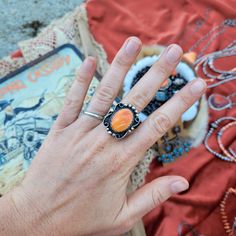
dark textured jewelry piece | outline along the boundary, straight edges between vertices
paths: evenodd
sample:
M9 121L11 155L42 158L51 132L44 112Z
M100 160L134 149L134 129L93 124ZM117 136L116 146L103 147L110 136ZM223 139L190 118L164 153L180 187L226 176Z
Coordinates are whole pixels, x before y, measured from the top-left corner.
M191 145L191 140L189 139L182 138L178 135L181 131L181 130L180 126L176 126L172 128L172 133L175 134L175 137L171 139L169 139L168 134L167 132L161 139L163 141L160 147L163 153L161 154L158 150L157 160L163 163L170 163L174 161L181 156L185 155L184 154L189 152Z
M130 104L128 104L118 103L114 109L115 110L110 110L105 117L103 121L103 123L107 130L107 132L117 139L121 139L125 137L125 136L136 128L137 128L140 123L140 121L138 113L135 107Z

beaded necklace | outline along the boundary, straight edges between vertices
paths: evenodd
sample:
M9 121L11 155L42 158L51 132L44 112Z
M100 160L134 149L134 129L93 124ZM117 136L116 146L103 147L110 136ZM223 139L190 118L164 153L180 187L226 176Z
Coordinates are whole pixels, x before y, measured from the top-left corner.
M236 158L234 156L232 159L231 155L223 155L219 153L214 150L209 146L208 141L215 129L217 129L220 123L226 120L235 121L236 121L236 118L234 117L222 117L215 121L216 122L211 123L211 127L206 136L204 142L204 144L207 150L214 155L219 158L225 161L234 162L236 162ZM217 136L221 136L221 132L220 135L218 132ZM229 128L228 126L227 128Z
M224 132L226 130L235 125L236 125L236 121L234 121L227 124L228 125L223 126L217 134L217 141L221 150L222 150L224 154L232 159L235 159L236 157L236 155L234 153L230 153L224 146L221 139Z
M227 214L225 209L226 203L228 199L231 194L236 196L236 189L232 188L229 188L225 194L223 199L220 204L220 211L222 222L224 226L225 231L228 236L232 236L235 235L236 229L236 218L235 216L234 221L232 227L230 227L230 225Z

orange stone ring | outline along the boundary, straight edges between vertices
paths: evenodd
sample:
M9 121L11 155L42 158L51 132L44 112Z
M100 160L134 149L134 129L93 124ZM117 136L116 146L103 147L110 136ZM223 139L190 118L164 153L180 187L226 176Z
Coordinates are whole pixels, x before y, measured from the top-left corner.
M140 121L138 113L135 107L130 104L128 104L118 103L114 109L115 110L110 110L104 118L103 123L107 130L107 132L117 139L121 139L123 138L130 132L137 128L140 123Z

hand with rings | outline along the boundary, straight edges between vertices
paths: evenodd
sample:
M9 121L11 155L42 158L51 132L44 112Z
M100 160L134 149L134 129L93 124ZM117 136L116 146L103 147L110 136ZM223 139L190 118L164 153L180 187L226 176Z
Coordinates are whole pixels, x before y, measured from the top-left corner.
M188 181L180 176L166 176L156 179L140 188L131 194L127 194L127 186L130 175L147 150L168 130L172 127L186 110L203 95L206 89L206 83L201 79L193 80L173 97L148 117L143 123L139 123L138 114L150 101L163 82L173 71L181 59L183 50L175 44L169 46L164 50L159 59L133 88L127 96L110 112L110 108L122 85L124 77L134 62L141 48L141 41L135 37L130 37L125 42L115 57L110 67L98 87L85 113L81 114L81 108L88 88L96 69L96 60L89 56L82 64L77 73L76 78L68 94L63 108L23 180L14 190L3 196L0 200L1 211L0 216L0 232L4 232L4 235L47 235L54 236L99 235L104 236L119 235L130 230L137 221L172 195L188 189Z

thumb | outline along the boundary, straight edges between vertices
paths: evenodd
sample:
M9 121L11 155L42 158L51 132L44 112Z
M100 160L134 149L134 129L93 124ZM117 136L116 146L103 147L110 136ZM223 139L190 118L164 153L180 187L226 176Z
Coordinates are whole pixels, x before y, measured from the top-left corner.
M127 200L127 204L126 213L130 219L132 219L136 222L146 214L166 200L174 194L181 192L189 188L189 184L187 180L182 177L178 176L165 176L154 180L151 182L145 185L130 195Z

